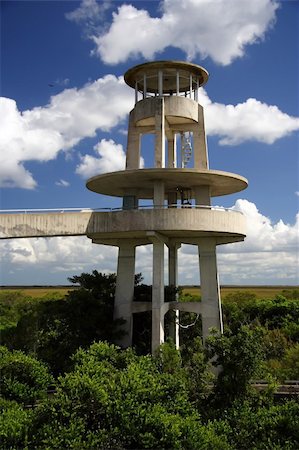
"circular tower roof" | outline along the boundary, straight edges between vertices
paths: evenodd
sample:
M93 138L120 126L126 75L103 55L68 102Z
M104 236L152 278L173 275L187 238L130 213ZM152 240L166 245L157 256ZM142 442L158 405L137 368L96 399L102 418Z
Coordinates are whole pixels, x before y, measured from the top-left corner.
M163 71L163 93L168 94L176 91L176 76L178 72L180 78L179 83L179 91L182 92L188 91L190 86L190 75L197 79L198 77L199 86L203 86L208 80L209 74L205 69L198 65L191 63L180 61L157 61L153 62L149 62L135 66L127 71L124 76L125 81L130 87L135 88L136 81L139 89L144 89L144 75L146 75L146 90L150 93L158 93L159 90L158 85L158 72Z

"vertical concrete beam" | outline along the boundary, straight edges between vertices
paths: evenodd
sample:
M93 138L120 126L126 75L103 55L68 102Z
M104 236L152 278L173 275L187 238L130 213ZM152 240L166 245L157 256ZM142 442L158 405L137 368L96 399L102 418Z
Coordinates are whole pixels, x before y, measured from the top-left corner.
M140 169L140 146L141 136L139 130L135 127L134 122L134 111L131 111L129 118L128 137L127 142L126 165L126 169Z
M163 207L164 203L165 195L165 189L163 181L157 180L154 184L154 207Z
M190 92L190 98L192 98L193 84L193 78L191 73L190 72L189 78L189 82L190 88L189 86Z
M159 96L162 96L163 94L163 72L164 71L160 70L158 72L158 90Z
M174 133L172 133L172 139L168 139L167 143L168 157L168 162L167 167L171 168L172 169L177 167L176 145L176 134Z
M176 144L176 134L174 133L173 132L172 139L168 139L168 168L176 168L177 166Z
M211 205L211 201L210 186L206 185L201 185L203 186L194 186L193 189L195 196L195 201L196 205L204 205L209 206Z
M147 95L147 81L146 74L144 74L143 79L143 99L145 99Z
M170 192L167 197L168 207L176 208L177 206L177 192Z
M220 331L222 334L223 330L222 314L221 305L220 292L218 280L216 254L216 242L214 238L204 238L199 240L199 252L200 280L202 303L202 326L203 342L209 334L209 329L213 327Z
M169 286L173 286L177 288L178 286L178 260L177 256L180 245L174 244L168 244L168 276ZM169 328L169 335L172 339L175 344L176 348L179 349L179 310L170 311L171 315L171 320ZM177 300L177 298L173 300Z
M176 95L179 95L180 91L180 81L179 72L177 69L176 74Z
M164 243L158 239L153 239L153 271L152 294L152 353L154 353L160 344L164 342L164 315L163 311L164 297Z
M164 98L162 97L156 99L155 123L155 168L165 168L165 121L164 102Z
M205 133L204 122L203 107L200 105L198 105L198 125L192 128L193 132L193 136L194 158L194 168L201 169L208 169L209 167L207 151L207 146Z
M136 79L135 84L135 105L138 101L138 84Z
M119 249L117 271L117 275L114 310L114 319L124 318L126 321L122 328L126 334L116 343L124 348L128 347L132 345L133 320L132 311L132 305L134 293L135 275L135 244L127 240L125 240L119 244Z

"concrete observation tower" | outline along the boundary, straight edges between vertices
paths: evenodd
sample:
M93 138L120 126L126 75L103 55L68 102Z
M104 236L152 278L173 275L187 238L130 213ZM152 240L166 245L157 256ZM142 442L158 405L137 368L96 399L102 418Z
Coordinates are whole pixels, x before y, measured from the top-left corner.
M247 180L238 175L209 169L204 123L203 108L198 103L198 89L208 81L208 72L198 65L174 61L158 61L139 65L128 70L125 74L125 82L135 90L135 105L129 116L128 138L125 170L96 176L87 181L87 188L95 192L123 198L123 210L106 214L105 218L95 216L93 231L87 234L94 243L115 245L119 247L115 304L115 318L126 318L126 335L121 344L131 346L134 313L152 310L152 351L164 341L164 315L169 310L182 311L201 313L203 338L207 336L210 326L222 330L222 321L215 246L243 240L245 235L245 220L241 213L211 207L211 197L234 193L246 188ZM202 302L196 303L164 302L164 246L168 247L168 285L178 286L178 250L182 243L196 245L198 249ZM152 281L152 303L133 302L136 246L153 244ZM152 150L153 168L141 168L142 134L154 133L155 144ZM178 347L178 320L169 330ZM148 200L147 206L141 206L141 201Z
M203 108L198 102L198 89L208 81L208 72L196 64L174 61L156 61L135 66L125 73L125 82L135 90L135 105L129 116L128 137L125 170L96 176L87 181L87 188L99 194L121 197L123 204L121 209L102 212L98 211L20 214L0 214L0 238L86 235L95 243L119 247L114 317L126 319L124 327L126 334L120 343L124 347L132 345L134 315L146 311L152 311L152 352L164 341L164 316L168 311L172 311L173 322L169 332L175 343L179 346L178 319L179 311L194 312L201 315L203 340L207 336L211 327L222 330L221 304L217 273L216 250L217 245L243 241L245 236L245 218L240 212L211 206L211 197L237 193L247 187L247 180L236 174L209 169L204 122ZM201 292L202 302L182 303L178 301L164 302L165 245L168 250L168 285L178 286L178 250L182 244L192 244L198 247ZM136 246L153 244L152 279L152 302L133 302ZM147 150L146 160L153 160L152 167L141 168L141 157L144 153L142 136L149 133L154 135L154 149Z

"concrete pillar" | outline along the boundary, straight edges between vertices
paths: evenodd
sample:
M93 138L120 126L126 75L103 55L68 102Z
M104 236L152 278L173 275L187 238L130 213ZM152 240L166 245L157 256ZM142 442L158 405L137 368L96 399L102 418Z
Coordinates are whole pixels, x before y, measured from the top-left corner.
M163 94L163 72L164 71L160 70L158 72L158 90L159 96L162 96Z
M177 288L178 286L178 260L177 256L180 245L174 244L168 244L168 272L169 286L173 286ZM169 335L172 339L175 344L176 348L179 349L179 310L170 311L171 315L171 320L169 328ZM173 300L177 300L177 298Z
M198 125L192 127L193 135L194 159L194 168L201 169L209 169L207 150L206 137L205 135L203 109L201 105L198 105Z
M117 271L117 275L114 310L114 319L124 318L126 321L122 328L126 333L117 343L119 345L124 348L128 347L132 345L133 320L132 311L132 305L134 293L135 275L135 245L128 240L120 243L119 248Z
M165 195L165 190L163 181L157 180L154 184L154 207L163 207L164 203Z
M147 95L147 81L146 74L144 74L143 79L143 99L145 99Z
M131 111L129 119L128 135L127 144L126 165L126 169L140 169L140 148L141 136L139 130L135 127L134 122L134 116L133 111Z
M176 95L179 95L180 89L180 81L179 76L179 72L177 69L176 74Z
M172 207L173 208L177 207L177 192L170 192L167 197L168 207Z
M164 314L163 310L164 298L164 243L158 239L153 239L153 271L152 294L152 353L154 353L160 344L164 342Z
M194 98L196 102L198 102L198 98L199 84L199 79L197 76L196 81L196 85L195 94L195 98Z
M214 238L203 238L199 240L200 281L202 302L202 326L203 342L209 334L209 329L213 327L220 331L222 334L223 330L222 314L221 305L220 292L218 280L216 254L216 242Z
M165 123L164 102L164 98L162 97L156 99L155 123L155 168L165 168Z
M138 101L138 84L136 80L135 83L135 105Z
M202 185L200 186L194 186L193 189L195 196L195 201L196 205L203 205L210 206L211 204L210 186L206 185Z
M172 139L168 139L168 168L176 168L177 166L176 146L176 134L174 133L172 137Z

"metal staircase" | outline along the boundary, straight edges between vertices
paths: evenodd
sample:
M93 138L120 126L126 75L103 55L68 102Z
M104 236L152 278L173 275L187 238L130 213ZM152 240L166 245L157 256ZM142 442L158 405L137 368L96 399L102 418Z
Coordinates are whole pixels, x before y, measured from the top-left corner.
M182 158L181 156L182 162L182 168L188 167L187 166L192 156L192 142L191 140L192 136L191 132L182 132L181 135L181 152Z

